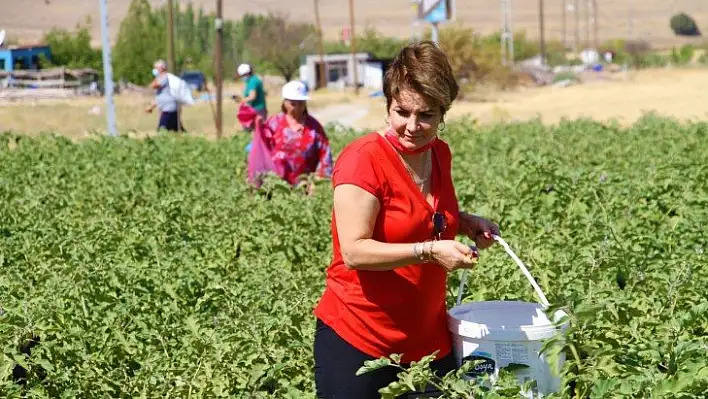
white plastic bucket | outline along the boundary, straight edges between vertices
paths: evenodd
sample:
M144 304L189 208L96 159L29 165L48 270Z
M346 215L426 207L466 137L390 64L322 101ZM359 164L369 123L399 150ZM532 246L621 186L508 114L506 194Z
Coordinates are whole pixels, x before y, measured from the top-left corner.
M520 383L533 379L537 383L535 391L526 393L529 397L543 396L560 390L560 378L553 374L550 362L540 352L544 340L553 337L558 331L553 322L545 315L544 310L548 305L546 298L523 264L504 241L499 237L494 237L514 259L534 287L543 304L514 301L491 301L460 304L467 272L463 272L457 304L448 313L448 326L453 338L453 349L458 367L468 361L481 361L469 374L466 378L476 378L484 374L489 374L492 380L497 379L500 369L512 363L529 366L514 372ZM566 314L558 310L553 316L557 321ZM561 357L557 369L561 366L564 359Z

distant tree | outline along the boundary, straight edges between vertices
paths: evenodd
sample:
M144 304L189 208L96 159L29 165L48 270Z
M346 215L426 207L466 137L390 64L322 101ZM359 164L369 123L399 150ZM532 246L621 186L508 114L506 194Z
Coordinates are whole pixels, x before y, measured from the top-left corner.
M167 59L167 27L168 17L166 5L152 10L149 0L132 0L128 13L121 23L114 51L113 61L117 76L137 84L145 84L152 78L150 72L153 62L157 59ZM214 47L215 17L213 13L208 14L200 7L197 11L190 1L182 10L177 4L174 11L175 37L175 65L169 68L178 73L187 70L200 70L208 76L214 76L214 66L213 61ZM251 57L245 45L250 36L250 30L265 20L265 16L246 14L241 21L224 20L223 24L224 44L222 57L224 71L233 71L237 63Z
M356 36L356 46L357 52L363 52L371 54L373 57L385 59L394 57L399 52L401 48L408 44L408 40L383 35L371 27L367 27L362 33ZM329 54L346 53L350 52L350 46L341 41L331 42L325 42L325 52Z
M158 22L158 18L154 15L148 0L132 0L127 14L121 23L113 53L113 60L116 79L124 79L137 84L147 84L152 78L150 73L154 61L160 58L167 59L166 46L166 30Z
M372 28L367 28L361 35L357 35L356 40L356 45L357 51L366 52L377 58L393 58L404 46L408 44L408 40L383 35Z
M64 29L53 29L44 35L44 41L51 49L51 56L50 65L57 66L64 66L68 68L92 68L102 73L102 56L101 49L91 48L90 18L85 26L77 25L76 31L72 32Z
M254 26L248 41L249 52L259 61L275 70L287 80L290 81L299 68L301 57L314 50L315 29L313 25L305 23L297 23L289 22L286 16L271 13L266 17L265 21Z
M475 74L475 72L489 64L494 66L500 64L500 55L493 52L488 52L480 51L480 46L472 28L464 27L460 24L456 24L445 28L440 31L439 44L441 49L446 53L449 58L453 73L459 78L472 78ZM490 62L486 62L489 57L493 58Z
M700 36L701 34L699 29L695 21L692 17L685 13L680 13L673 16L670 21L670 26L673 31L676 35L689 36Z

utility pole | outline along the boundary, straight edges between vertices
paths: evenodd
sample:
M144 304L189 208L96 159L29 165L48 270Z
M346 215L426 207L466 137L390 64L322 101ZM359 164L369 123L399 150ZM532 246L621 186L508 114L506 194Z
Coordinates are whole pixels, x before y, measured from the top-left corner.
M113 99L113 90L114 92L113 81L111 51L108 28L108 12L106 0L99 0L100 5L101 27L102 49L102 56L104 76L104 93L106 104L107 130L111 136L117 136L116 128L115 111Z
M578 53L580 44L580 36L579 29L580 31L579 16L580 12L579 7L579 0L574 0L573 13L574 11L574 42L573 51L577 57Z
M514 63L514 49L512 19L511 17L512 13L512 0L501 0L502 24L501 37L502 66L506 66Z
M586 35L585 48L589 48L591 45L591 23L592 23L591 19L592 11L591 13L592 4L592 0L586 0L585 6L586 18Z
M566 0L561 0L562 8L561 12L562 24L561 22L562 28L562 41L564 50L568 48L567 41L567 7Z
M178 74L177 73L175 58L175 53L174 30L174 7L173 0L167 0L168 14L168 70L174 74Z
M598 18L599 14L597 0L593 0L593 38L594 48L597 49L599 48L599 26L598 22L599 20Z
M628 33L628 39L632 40L634 39L633 26L633 0L625 0L627 1L628 9L627 19L628 19L627 23L629 32Z
M355 94L359 95L358 76L358 67L359 67L356 56L356 38L355 29L354 6L354 0L349 0L350 22L351 48L352 63L353 73L353 81L355 90Z
M546 65L546 54L545 37L544 14L544 0L539 0L539 14L540 36L540 52L542 65Z
M314 0L315 16L318 41L319 62L318 67L319 73L319 77L317 80L317 85L321 88L325 88L327 83L326 71L326 67L324 59L324 55L323 34L321 26L319 10L319 0Z
M222 59L223 51L223 0L217 0L216 5L216 21L215 19L216 35L214 59L216 94L216 116L215 120L216 124L216 130L217 138L222 138L222 119L223 97L222 93L223 87L223 63Z

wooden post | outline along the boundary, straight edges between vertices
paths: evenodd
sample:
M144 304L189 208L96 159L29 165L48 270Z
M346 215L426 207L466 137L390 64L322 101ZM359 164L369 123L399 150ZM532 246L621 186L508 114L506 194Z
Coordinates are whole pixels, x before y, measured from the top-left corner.
M539 0L539 18L540 40L540 52L542 64L546 65L546 54L545 37L544 14L544 0Z
M593 0L593 38L594 48L599 51L599 38L598 31L599 33L598 26L598 16L599 16L597 0Z
M358 76L358 64L356 56L356 38L355 29L354 6L354 0L349 0L350 18L350 24L351 46L351 51L353 66L353 81L355 90L355 94L359 95Z
M577 56L579 49L580 44L579 21L580 10L579 7L579 0L574 0L574 42L573 51Z
M321 26L319 11L319 0L314 0L315 16L318 42L319 62L318 68L319 70L319 78L317 82L317 85L322 88L326 88L327 82L326 71L324 57L324 51L323 34Z
M585 9L586 7L586 37L585 48L590 48L592 44L591 33L591 13L592 1L590 0L586 0Z
M562 18L562 41L564 50L567 49L568 45L567 40L567 5L566 0L561 0L562 8L561 12Z
M214 53L215 82L216 86L216 116L215 121L217 138L222 138L222 125L223 91L223 62L222 58L223 42L223 0L217 0L216 7L216 18L215 22L216 32L216 37Z
M175 53L174 30L174 7L173 0L167 0L168 14L168 70L174 74L177 74L177 71L175 59Z

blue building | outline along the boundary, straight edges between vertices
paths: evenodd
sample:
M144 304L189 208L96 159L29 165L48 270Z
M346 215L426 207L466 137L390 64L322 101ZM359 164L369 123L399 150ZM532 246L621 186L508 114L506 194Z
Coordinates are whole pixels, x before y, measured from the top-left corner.
M14 46L10 47L0 47L0 71L11 72L16 69L14 68L18 63L21 69L31 70L40 68L40 57L43 56L50 60L51 56L51 52L49 46Z

